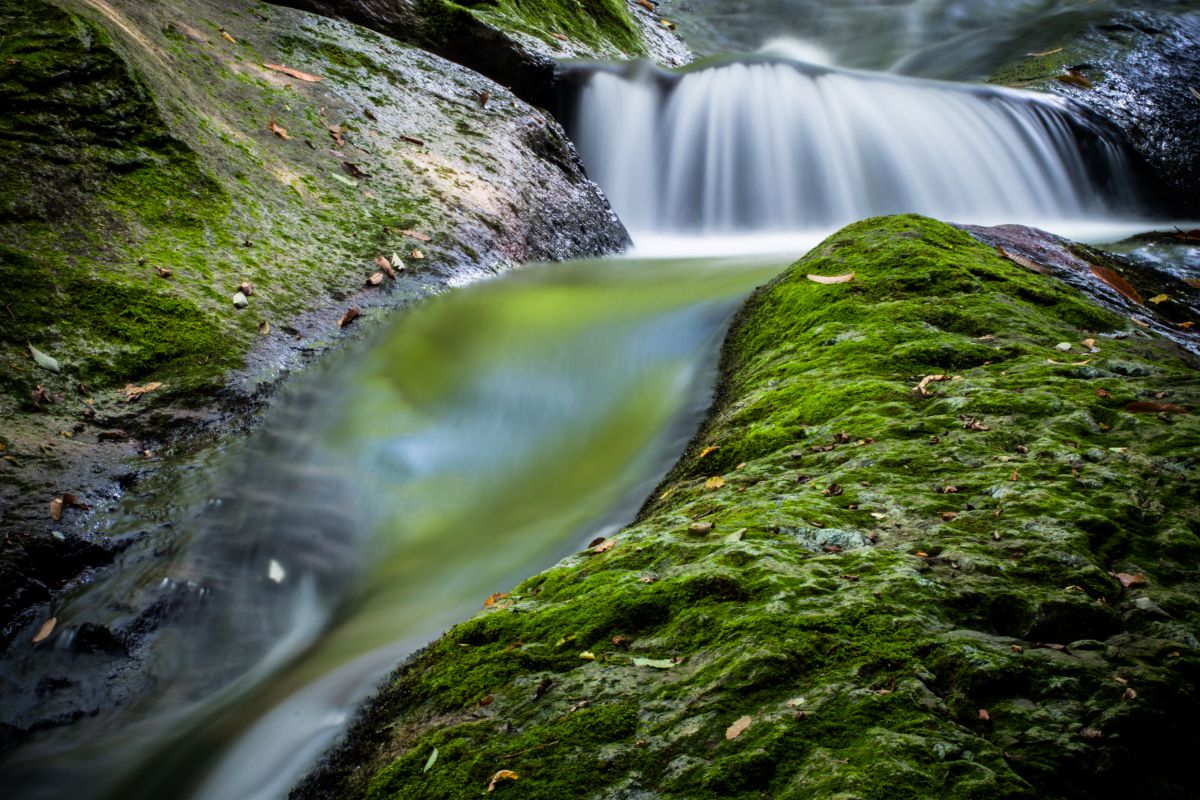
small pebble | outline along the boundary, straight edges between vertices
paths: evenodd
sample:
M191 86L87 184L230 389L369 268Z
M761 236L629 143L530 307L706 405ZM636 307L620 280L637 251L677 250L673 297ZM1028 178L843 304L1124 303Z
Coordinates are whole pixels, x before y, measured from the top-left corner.
M248 306L249 302L246 296L243 292L239 291L233 295L232 301L236 308L244 308Z
M1072 348L1071 343L1067 342L1059 342L1055 347L1056 350L1063 352L1070 352Z

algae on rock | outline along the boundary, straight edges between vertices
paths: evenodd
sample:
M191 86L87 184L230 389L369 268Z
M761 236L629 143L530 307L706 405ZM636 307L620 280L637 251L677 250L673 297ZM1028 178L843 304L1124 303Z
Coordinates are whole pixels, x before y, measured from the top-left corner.
M869 219L837 233L748 301L727 337L717 398L705 425L634 524L611 547L574 556L517 586L507 598L449 631L390 677L338 750L298 790L296 797L444 798L477 796L499 769L521 775L501 789L512 797L843 797L847 798L1189 796L1199 776L1193 757L1200 657L1197 557L1200 553L1200 422L1193 413L1135 414L1126 405L1161 398L1192 410L1200 400L1196 369L1171 344L1144 334L1068 287L1017 266L960 230L922 217ZM1054 345L1095 339L1097 351L1066 357ZM855 281L825 286L805 277L850 273ZM744 715L752 721L738 736L728 729Z

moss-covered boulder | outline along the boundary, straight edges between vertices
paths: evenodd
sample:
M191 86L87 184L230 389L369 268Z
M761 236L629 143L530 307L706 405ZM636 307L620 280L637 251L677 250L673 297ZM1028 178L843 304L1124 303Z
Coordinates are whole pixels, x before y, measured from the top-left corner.
M505 598L419 653L389 680L342 745L296 794L300 797L473 798L488 789L509 797L1029 798L1192 795L1200 770L1194 762L1200 669L1200 517L1198 373L1182 352L1050 278L1022 268L956 228L911 215L860 222L831 237L748 301L727 338L717 399L705 426L632 527L518 586ZM854 277L831 285L807 275Z
M645 56L665 66L679 66L691 59L687 48L655 14L633 0L462 0L285 0L289 5L332 17L343 18L436 53L490 77L539 107L552 108L556 101L557 59L582 58L626 59Z
M529 260L554 260L619 251L628 238L557 124L503 87L456 64L354 25L290 9L222 0L110 0L0 0L0 360L0 583L0 642L10 615L77 573L80 563L58 544L83 512L69 506L60 524L48 511L51 498L65 491L87 504L120 494L114 476L141 470L166 435L200 421L174 412L210 402L219 391L243 398L340 335L338 321L350 307L362 308L363 318ZM29 345L57 360L57 372L38 364ZM87 539L76 550L94 554L103 542ZM152 388L135 403L124 386ZM170 411L151 421L150 409L165 406ZM236 384L229 371L245 366Z

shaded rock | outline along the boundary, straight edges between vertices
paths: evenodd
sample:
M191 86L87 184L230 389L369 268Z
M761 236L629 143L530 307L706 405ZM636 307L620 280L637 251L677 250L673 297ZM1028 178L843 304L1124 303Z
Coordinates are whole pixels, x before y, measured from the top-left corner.
M515 770L524 796L1020 797L1187 796L1200 776L1193 758L1199 670L1200 486L1194 473L1200 423L1191 413L1168 420L1123 411L1126 401L1164 390L1189 407L1200 401L1200 376L1168 341L1132 334L1132 324L1047 275L1026 270L954 227L909 216L868 220L834 235L747 301L726 339L716 402L690 448L610 552L575 556L513 588L508 607L485 610L413 657L388 680L344 742L293 797L473 797L498 767ZM1109 335L1094 363L1142 364L1144 375L1100 378L1046 360L1056 342L1081 340L1087 331ZM793 532L813 529L860 534L871 546L815 553ZM943 372L942 353L987 349L955 366L959 379L913 388L923 376ZM743 530L742 537L688 537L685 522L703 514L716 531ZM1145 593L1174 617L1116 612ZM805 275L852 272L855 282L822 286ZM804 471L820 478L798 484L793 452L804 438ZM528 688L549 677L556 689L533 704ZM1109 573L1143 573L1146 583L1125 588ZM672 659L667 669L640 667L633 658ZM732 740L725 731L744 715L753 723ZM434 746L440 751L436 770L422 770ZM715 473L727 482L717 491L705 487Z

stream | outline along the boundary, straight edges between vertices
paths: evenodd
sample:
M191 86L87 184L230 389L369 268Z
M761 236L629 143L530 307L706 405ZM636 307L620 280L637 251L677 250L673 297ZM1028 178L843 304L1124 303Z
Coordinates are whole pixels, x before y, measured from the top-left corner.
M1088 241L1111 241L1148 227L1125 149L1106 128L1063 101L1026 92L935 80L962 77L966 66L930 56L934 43L984 36L1003 45L1030 21L1012 11L1037 9L1049 23L1087 3L900 3L791 4L776 0L739 23L712 13L695 35L715 48L764 48L746 56L713 58L671 74L644 64L573 64L567 126L587 166L634 237L635 248L626 257L532 266L448 294L401 315L295 381L256 433L216 450L180 457L157 483L133 490L110 513L98 514L95 531L128 545L118 563L62 599L56 646L9 653L4 668L7 724L53 717L46 680L60 682L97 713L38 735L3 764L10 797L281 799L343 729L355 708L399 661L518 582L626 524L689 440L709 404L721 338L739 301L837 227L869 215L913 211L964 223L1022 222ZM782 39L755 20L792 15L801 7L810 11L809 39ZM874 50L848 33L854 19L869 20L868 30L902 32ZM104 630L138 638L137 652L119 653Z

